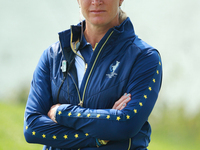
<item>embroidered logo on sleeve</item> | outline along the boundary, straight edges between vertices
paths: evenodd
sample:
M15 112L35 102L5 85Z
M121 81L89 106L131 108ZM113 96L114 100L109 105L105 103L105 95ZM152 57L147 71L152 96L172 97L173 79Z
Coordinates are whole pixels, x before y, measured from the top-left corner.
M107 74L105 75L109 77L107 78L111 78L116 76L118 74L116 73L115 72L118 67L120 63L119 61L115 61L117 62L115 64L111 64L110 67L110 72L112 73L109 74Z

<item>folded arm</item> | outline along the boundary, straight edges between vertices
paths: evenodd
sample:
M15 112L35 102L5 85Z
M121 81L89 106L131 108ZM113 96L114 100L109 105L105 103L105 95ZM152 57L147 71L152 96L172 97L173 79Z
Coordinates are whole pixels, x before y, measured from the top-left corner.
M85 108L68 104L62 105L58 107L56 114L56 120L58 123L67 127L73 128L76 130L80 130L91 135L91 136L106 140L118 140L127 139L133 137L138 133L145 122L147 121L157 99L161 84L162 73L162 69L160 57L156 51L150 53L152 54L141 55L138 59L135 65L132 70L126 90L127 93L131 93L131 100L123 110L111 109L93 109Z
M50 74L47 51L45 51L42 56L34 73L30 91L27 103L25 112L24 127L24 135L28 143L37 143L55 147L64 148L72 148L91 147L96 146L96 139L90 136L88 133L68 127L60 125L52 121L47 115L48 112L52 105L51 88L50 78Z

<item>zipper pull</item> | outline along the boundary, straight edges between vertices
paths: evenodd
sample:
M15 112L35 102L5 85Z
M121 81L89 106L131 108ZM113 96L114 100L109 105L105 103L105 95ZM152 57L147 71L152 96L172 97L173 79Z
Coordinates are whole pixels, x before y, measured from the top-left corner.
M82 107L83 107L83 101L80 101L80 103L78 105Z

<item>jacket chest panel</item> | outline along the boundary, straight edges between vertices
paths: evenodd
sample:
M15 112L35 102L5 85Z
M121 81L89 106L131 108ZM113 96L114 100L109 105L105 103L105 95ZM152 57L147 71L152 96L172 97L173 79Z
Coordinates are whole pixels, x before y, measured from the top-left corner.
M109 56L108 56L104 58L104 60L99 61L94 68L93 72L92 72L88 82L86 86L87 86L87 88L85 94L84 106L86 107L93 108L112 108L113 104L126 92L126 86L128 81L132 66L135 60L134 57L133 57L126 55L116 55L110 58ZM126 65L129 64L131 65Z

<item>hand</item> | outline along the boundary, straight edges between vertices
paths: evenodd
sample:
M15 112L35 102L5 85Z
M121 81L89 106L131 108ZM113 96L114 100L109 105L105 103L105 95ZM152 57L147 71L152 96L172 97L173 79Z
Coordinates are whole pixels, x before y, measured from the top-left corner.
M55 114L57 110L57 108L62 104L55 104L57 105L53 105L50 109L48 113L48 117L56 123L58 122L55 120Z
M129 94L125 93L118 101L116 101L112 109L114 109L121 110L127 106L127 104L131 99L131 94Z

